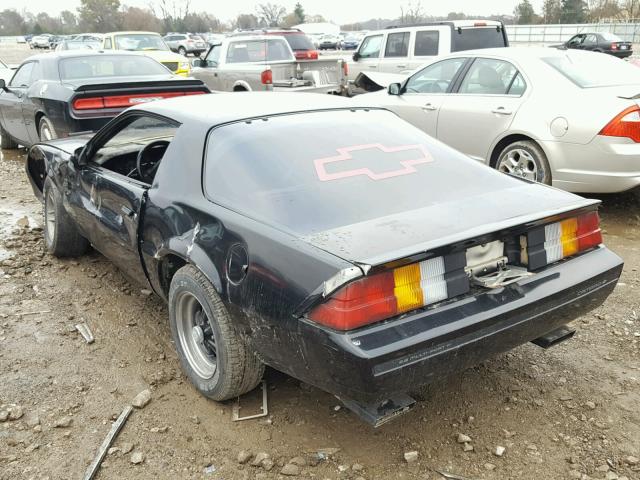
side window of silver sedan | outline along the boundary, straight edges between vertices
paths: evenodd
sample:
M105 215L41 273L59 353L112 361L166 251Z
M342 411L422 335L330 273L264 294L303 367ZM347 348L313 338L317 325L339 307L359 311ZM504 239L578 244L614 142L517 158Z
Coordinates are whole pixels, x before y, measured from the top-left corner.
M407 82L404 90L408 93L447 93L451 84L461 68L467 60L467 58L452 58L435 63L426 67L412 76Z
M523 78L514 65L506 61L486 58L477 58L470 68L460 86L459 93L465 94L488 95L521 95L526 88Z

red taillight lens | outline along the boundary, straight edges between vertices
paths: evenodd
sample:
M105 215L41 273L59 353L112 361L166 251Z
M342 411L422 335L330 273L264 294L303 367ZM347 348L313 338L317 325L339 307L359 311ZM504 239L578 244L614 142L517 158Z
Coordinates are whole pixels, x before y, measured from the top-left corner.
M610 48L612 49L610 50L616 50L618 47L618 45L614 43L612 43Z
M272 71L269 69L265 70L261 73L261 83L265 85L269 85L273 83L273 80Z
M167 92L140 94L135 94L114 96L83 98L75 99L72 105L74 110L92 110L108 108L125 108L142 103L146 103L157 100L190 95L198 95L207 93L204 91L189 91L185 92Z
M589 213L579 216L578 221L577 235L578 241L578 250L581 251L595 247L603 242L601 229L600 226L599 216L597 212L589 212Z
M81 98L74 100L73 104L73 108L76 110L100 109L104 108L104 101L102 97L97 97L93 98Z
M311 319L326 326L339 330L349 330L393 316L397 313L397 302L394 293L395 284L393 270L354 281L336 293L326 302L315 308L309 315Z
M307 58L311 59L312 60L317 60L318 58L318 51L314 50L307 52Z
M626 109L619 114L604 127L598 134L604 136L623 137L629 138L636 142L640 142L640 108L636 105Z
M344 60L342 65L343 71L343 73L345 77L348 76L349 72L348 63L345 61Z

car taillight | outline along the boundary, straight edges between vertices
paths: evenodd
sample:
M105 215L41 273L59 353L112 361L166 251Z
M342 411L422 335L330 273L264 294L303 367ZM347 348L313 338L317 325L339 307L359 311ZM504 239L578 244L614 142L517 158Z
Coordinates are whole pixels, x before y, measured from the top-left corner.
M343 61L342 65L343 73L345 77L348 76L349 71L348 64L346 61Z
M635 142L640 142L640 107L635 105L626 109L615 117L599 132L599 135L605 136L622 137L630 138Z
M474 25L474 27L480 27L487 26L487 23L485 22L475 22Z
M529 266L529 270L535 270L539 268L597 246L602 243L602 235L599 223L599 214L595 211L587 213L545 225L532 230L521 238L521 257L524 264Z
M101 97L93 97L91 98L81 98L75 99L72 105L75 110L101 109L104 108L104 99Z
M464 254L453 254L446 257L442 256L377 273L353 281L340 289L324 302L313 309L308 316L311 320L328 327L339 330L349 330L389 318L469 291L469 281L464 271L466 261Z
M307 51L307 58L313 60L317 60L318 58L318 51L316 50L310 50L312 51Z
M612 49L610 50L616 50L618 47L618 45L614 43L612 43L610 48Z
M187 91L185 92L166 92L124 95L99 97L78 98L73 101L72 106L74 110L93 110L107 108L125 108L137 104L146 103L157 100L183 96L205 94L205 91Z
M272 71L269 69L265 70L261 73L261 83L264 85L269 85L273 83L273 80Z

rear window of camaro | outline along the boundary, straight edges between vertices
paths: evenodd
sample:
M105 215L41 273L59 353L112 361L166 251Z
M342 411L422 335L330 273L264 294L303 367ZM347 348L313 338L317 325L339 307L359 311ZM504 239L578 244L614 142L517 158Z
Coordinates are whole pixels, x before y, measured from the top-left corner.
M204 187L208 199L251 217L305 235L431 205L458 189L467 195L483 192L488 188L504 189L504 175L492 175L488 168L433 139L388 111L380 110L338 110L276 116L224 125L212 130L207 141L204 177Z
M60 79L65 80L103 77L128 76L168 75L171 73L164 66L152 59L141 55L106 55L98 54L94 56L84 56L60 59L59 64Z

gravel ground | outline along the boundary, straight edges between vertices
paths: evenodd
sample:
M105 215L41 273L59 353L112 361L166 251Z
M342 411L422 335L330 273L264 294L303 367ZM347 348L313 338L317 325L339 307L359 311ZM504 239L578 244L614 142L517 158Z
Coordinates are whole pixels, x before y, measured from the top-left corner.
M269 418L236 423L231 421L232 402L218 404L200 396L181 373L170 337L165 304L128 282L105 258L95 252L75 260L59 260L44 253L40 223L42 213L23 172L24 151L2 151L0 158L0 480L81 478L115 418L141 391L149 389L152 400L144 407L133 411L98 473L98 479L210 479L214 480L299 478L310 479L441 479L440 471L475 479L640 479L640 419L638 415L640 400L640 273L640 220L638 199L629 195L604 196L602 211L606 243L627 261L621 281L604 306L573 323L578 332L573 339L546 351L527 344L422 391L416 409L377 430L370 429L326 393L274 371L267 371ZM95 334L95 343L87 345L73 326L85 321ZM242 399L243 404L256 406L258 394Z

